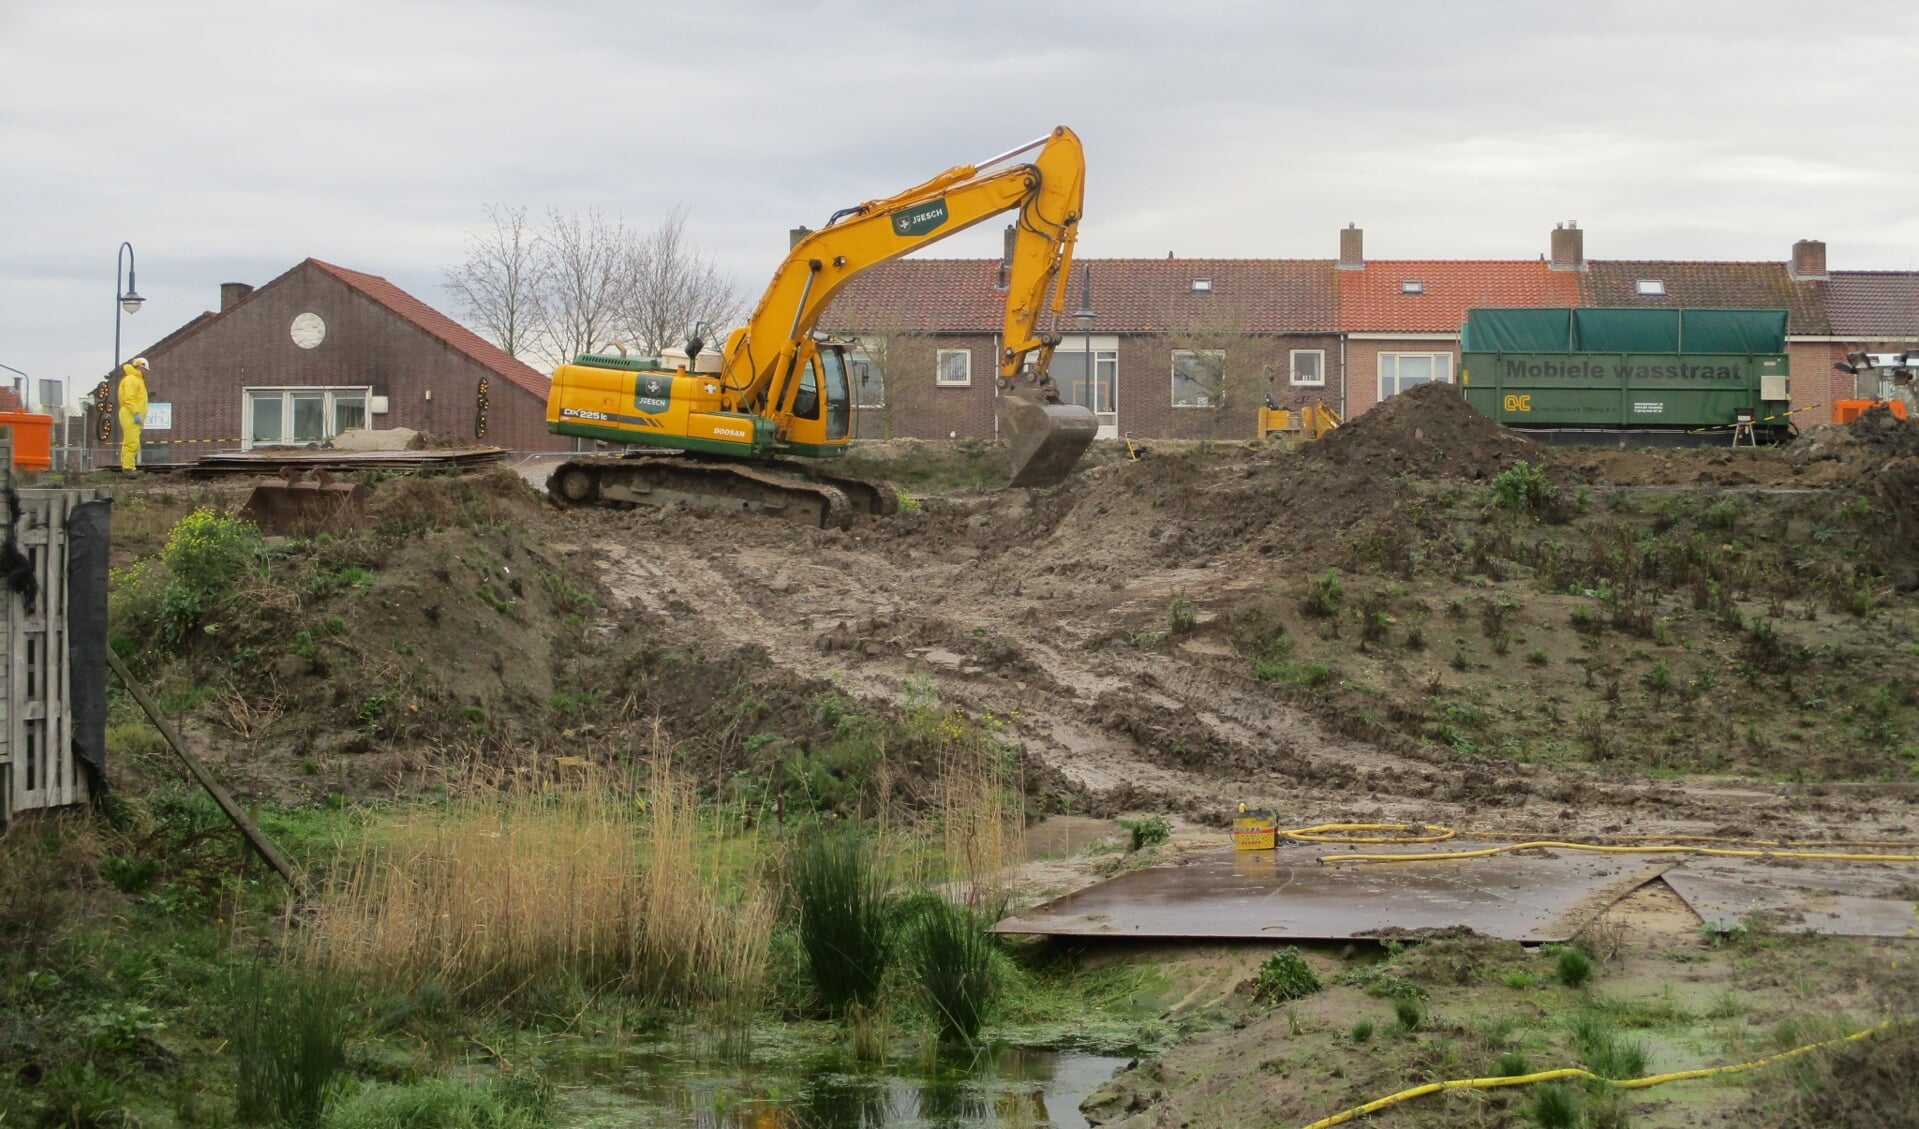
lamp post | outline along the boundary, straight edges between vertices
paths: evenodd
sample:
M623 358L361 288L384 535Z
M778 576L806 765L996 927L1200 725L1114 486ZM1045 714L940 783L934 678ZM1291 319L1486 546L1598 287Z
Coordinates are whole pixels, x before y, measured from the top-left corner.
M145 300L138 294L135 279L134 251L129 242L122 242L116 257L116 319L113 372L117 375L121 367L121 311L130 314L137 313ZM122 266L124 266L125 289L121 290Z
M1091 302L1090 264L1082 269L1082 292L1078 309L1073 314L1074 323L1084 336L1086 373L1085 382L1085 397L1092 402L1083 405L1090 410L1097 411L1098 398L1096 376L1096 363L1093 352L1091 332L1095 317Z

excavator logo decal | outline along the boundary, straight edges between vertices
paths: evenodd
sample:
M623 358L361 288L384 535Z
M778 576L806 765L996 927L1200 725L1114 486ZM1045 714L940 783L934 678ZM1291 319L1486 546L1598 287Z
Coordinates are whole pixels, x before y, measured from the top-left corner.
M895 234L902 237L916 236L935 229L947 222L949 215L944 198L924 204L919 204L893 214L891 218Z
M657 414L667 411L670 407L672 384L671 377L644 376L636 380L635 399L635 407L642 412Z

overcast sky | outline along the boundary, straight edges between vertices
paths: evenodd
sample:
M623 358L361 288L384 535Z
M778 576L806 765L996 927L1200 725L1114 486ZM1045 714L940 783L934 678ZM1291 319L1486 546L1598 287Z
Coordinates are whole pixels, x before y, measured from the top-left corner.
M1082 135L1089 165L1082 256L1334 257L1339 226L1360 224L1369 258L1537 258L1555 221L1578 220L1591 258L1785 259L1795 238L1824 238L1833 269L1919 268L1919 158L1909 74L1919 39L1919 4L1858 0L1632 0L1628 2L1107 0L1099 3L738 0L488 2L0 0L0 365L91 384L112 366L114 255L123 239L134 245L145 308L122 323L127 357L217 303L219 282L264 283L309 255L386 277L437 307L451 307L440 281L491 204L602 209L644 229L683 204L690 238L754 294L785 250L787 229L1069 125ZM941 256L998 254L995 224L921 252Z

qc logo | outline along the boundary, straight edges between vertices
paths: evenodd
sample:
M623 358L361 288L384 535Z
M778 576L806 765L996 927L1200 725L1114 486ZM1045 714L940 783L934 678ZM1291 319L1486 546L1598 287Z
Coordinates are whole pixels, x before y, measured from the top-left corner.
M1531 404L1532 396L1528 394L1506 394L1503 399L1503 409L1510 413L1527 413L1531 411Z

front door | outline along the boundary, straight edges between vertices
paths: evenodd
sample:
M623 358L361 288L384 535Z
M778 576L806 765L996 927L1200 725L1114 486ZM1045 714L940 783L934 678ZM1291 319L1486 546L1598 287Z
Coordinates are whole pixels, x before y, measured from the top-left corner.
M1070 352L1068 346L1075 344L1069 337L1054 353L1050 370L1064 402L1084 406L1094 413L1098 427L1096 439L1110 439L1118 436L1118 419L1116 394L1117 350L1099 347L1099 337L1094 338L1095 347L1090 356L1093 362L1090 375L1088 371L1088 353L1082 349Z

